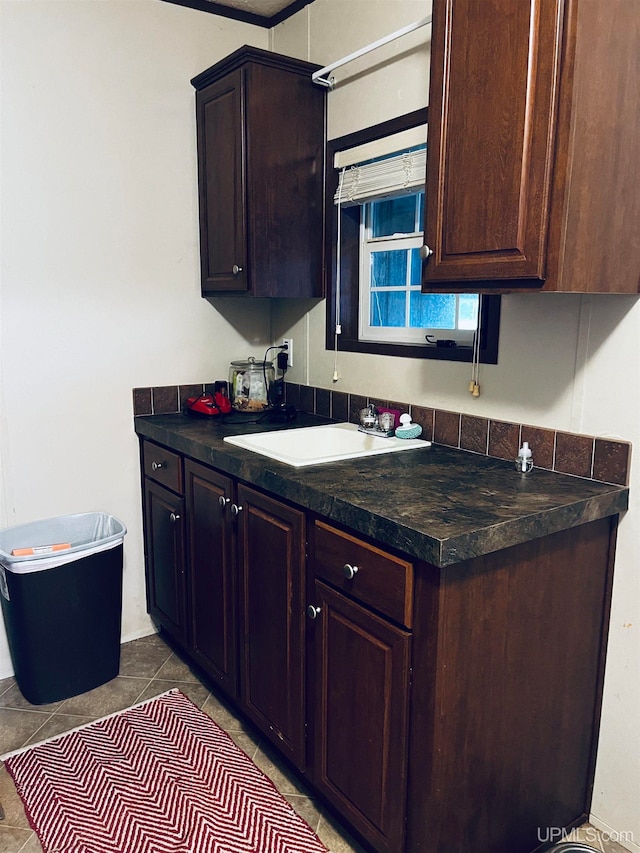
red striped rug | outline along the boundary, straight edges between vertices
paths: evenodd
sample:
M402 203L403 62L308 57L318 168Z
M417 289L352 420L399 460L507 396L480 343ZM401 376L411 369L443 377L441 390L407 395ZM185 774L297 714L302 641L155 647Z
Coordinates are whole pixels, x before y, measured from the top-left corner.
M326 853L326 848L270 781L206 714L177 690L5 758L5 762L45 853Z

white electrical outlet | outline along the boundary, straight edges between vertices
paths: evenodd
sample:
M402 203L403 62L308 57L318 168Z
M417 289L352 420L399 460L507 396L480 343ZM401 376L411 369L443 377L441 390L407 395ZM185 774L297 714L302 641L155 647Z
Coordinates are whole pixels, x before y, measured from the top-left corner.
M293 367L293 338L282 338L282 346L287 345L288 365L289 367Z

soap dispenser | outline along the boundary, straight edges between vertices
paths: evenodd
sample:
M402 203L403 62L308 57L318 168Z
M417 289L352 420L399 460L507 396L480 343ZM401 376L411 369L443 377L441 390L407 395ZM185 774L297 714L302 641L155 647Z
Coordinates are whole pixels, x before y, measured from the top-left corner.
M418 424L412 422L411 417L408 413L400 415L400 424L395 431L395 436L399 438L408 439L418 438L422 432L422 427Z
M515 463L516 470L524 474L529 473L533 466L532 452L527 442L525 440L519 450Z

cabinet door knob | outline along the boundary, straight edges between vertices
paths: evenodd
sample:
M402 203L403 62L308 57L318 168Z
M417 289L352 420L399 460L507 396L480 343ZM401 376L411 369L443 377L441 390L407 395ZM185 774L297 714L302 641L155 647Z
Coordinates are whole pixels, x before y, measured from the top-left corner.
M420 247L419 253L422 260L427 260L434 252L429 246L425 245Z
M239 266L235 263L232 268L233 275L236 276L241 272L243 271L243 268Z
M173 512L171 512L169 516L169 520L173 523L175 523L181 519L180 515Z
M315 620L321 612L321 608L317 606L313 605L309 605L307 608L307 615L310 619Z
M161 469L165 466L162 462L158 462L154 461L153 463L152 461L151 467L152 471L156 471Z
M359 566L348 564L348 563L343 566L343 571L345 578L349 579L349 580L353 579L359 570Z
M240 505L232 504L231 507L231 512L234 517L237 517L242 510L244 508Z
M223 511L225 509L227 504L230 502L230 498L225 497L224 495L220 495L218 499L219 504Z

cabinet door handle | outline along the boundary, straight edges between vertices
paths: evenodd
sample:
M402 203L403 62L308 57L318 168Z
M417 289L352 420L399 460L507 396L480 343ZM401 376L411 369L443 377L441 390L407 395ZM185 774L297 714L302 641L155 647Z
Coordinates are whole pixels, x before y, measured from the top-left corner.
M243 271L243 268L239 266L235 263L232 268L233 275L236 276L241 272Z
M180 520L181 516L180 515L173 512L171 512L169 516L169 520L173 523L175 523Z
M421 246L419 251L420 257L424 261L428 260L430 256L434 254L434 252L428 245Z
M154 461L153 463L152 461L151 467L152 471L156 471L161 469L165 466L163 462L158 462Z
M230 509L231 509L232 516L237 517L239 514L243 509L244 508L240 505L232 504Z
M345 577L350 580L353 579L359 570L358 566L346 563L343 568L343 573Z
M220 506L223 511L225 510L226 506L230 501L231 500L223 495L220 495L218 499L219 504Z
M321 612L321 607L313 605L309 605L307 608L307 615L311 620L315 620Z

